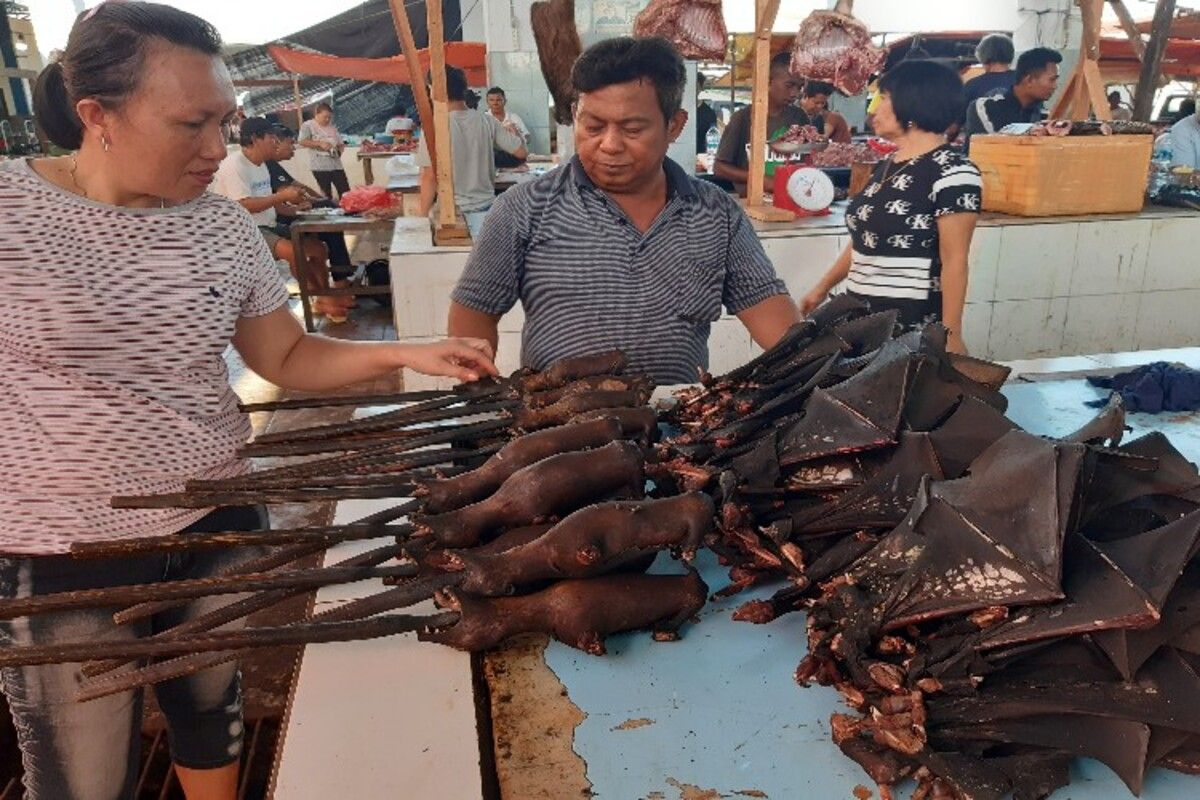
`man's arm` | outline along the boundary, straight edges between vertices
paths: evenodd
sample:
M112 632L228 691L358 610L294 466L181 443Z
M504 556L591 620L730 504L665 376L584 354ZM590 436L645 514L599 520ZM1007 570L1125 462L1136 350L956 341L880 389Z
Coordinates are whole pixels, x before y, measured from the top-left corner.
M489 120L492 129L494 146L508 153L519 160L525 160L528 156L528 151L525 145L525 141L519 133L515 133L511 130L497 121L493 115L489 114L485 117Z
M297 204L303 201L304 197L303 191L299 187L287 186L270 195L261 197L244 197L237 200L249 213L254 214L291 203Z
M802 321L802 315L790 296L784 294L770 297L736 315L750 333L754 341L764 349L769 349L777 343L792 326Z
M502 316L489 314L470 308L455 301L451 301L448 319L448 329L450 338L459 337L478 339L490 343L493 354L498 346L498 322Z
M436 175L433 168L428 166L422 166L420 172L419 211L420 215L428 215L436 198L437 190L437 182Z
M715 176L743 184L749 181L749 172L747 168L737 166L745 152L749 132L747 123L749 115L741 110L733 115L726 126L717 151L713 168Z

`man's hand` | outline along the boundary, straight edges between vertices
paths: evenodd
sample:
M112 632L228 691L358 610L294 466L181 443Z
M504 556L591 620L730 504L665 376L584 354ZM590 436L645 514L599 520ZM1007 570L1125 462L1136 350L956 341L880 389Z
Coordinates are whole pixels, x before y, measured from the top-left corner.
M465 382L472 382L487 376L498 376L498 371L493 362L494 352L490 344L484 340L471 338L451 338L436 343L419 345L405 345L403 360L405 366L428 375L453 377Z
M297 205L305 201L305 195L302 189L292 184L281 189L275 193L279 203Z

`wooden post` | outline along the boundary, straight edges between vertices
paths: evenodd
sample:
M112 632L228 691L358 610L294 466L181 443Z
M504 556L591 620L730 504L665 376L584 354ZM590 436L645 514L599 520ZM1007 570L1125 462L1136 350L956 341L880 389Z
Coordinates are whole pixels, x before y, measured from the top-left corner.
M418 52L405 5L404 0L390 0L391 11L398 38L409 70L414 99L422 124L422 131L431 161L436 166L434 118L433 110L425 80L425 72L421 65Z
M1126 34L1139 61L1145 61L1146 46L1136 25L1134 18L1123 0L1110 0L1110 4L1118 18L1122 27Z
M1112 116L1099 67L1101 26L1104 0L1076 0L1076 4L1080 7L1083 20L1083 38L1079 59L1058 101L1051 112L1051 117L1080 120L1087 119L1092 111L1099 120L1111 120Z
M1137 120L1148 121L1152 113L1154 96L1159 80L1163 58L1166 50L1176 5L1175 0L1158 0L1140 76L1134 102L1133 118Z
M796 220L795 213L764 204L765 165L768 116L768 85L770 77L770 51L772 31L781 0L756 0L756 25L754 47L753 87L752 91L749 172L747 189L746 212L751 218L769 222L788 222Z
M434 223L433 235L435 244L458 245L471 242L469 231L458 213L455 201L447 89L442 0L426 0L427 22L429 38L430 67L432 78L433 121L436 134L436 164L438 211Z
M303 124L303 113L302 98L300 90L299 76L294 74L292 78L292 85L294 97L294 101L296 104L297 124L298 133Z

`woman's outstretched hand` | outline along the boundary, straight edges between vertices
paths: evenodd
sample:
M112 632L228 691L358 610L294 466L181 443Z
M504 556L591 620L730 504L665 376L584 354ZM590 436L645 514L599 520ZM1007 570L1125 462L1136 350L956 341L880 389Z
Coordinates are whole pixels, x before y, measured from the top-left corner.
M407 344L402 359L405 366L427 375L452 377L464 382L471 382L499 374L494 362L494 352L488 341L472 338L452 338L429 344Z

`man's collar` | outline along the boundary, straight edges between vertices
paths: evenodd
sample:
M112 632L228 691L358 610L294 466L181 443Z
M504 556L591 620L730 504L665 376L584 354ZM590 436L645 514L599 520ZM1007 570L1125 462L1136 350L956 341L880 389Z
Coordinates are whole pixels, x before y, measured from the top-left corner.
M679 197L686 200L699 198L690 176L673 160L668 157L664 159L664 169L666 173L668 189L668 198ZM577 154L572 157L569 166L572 177L577 186L594 190L598 189L586 172Z

